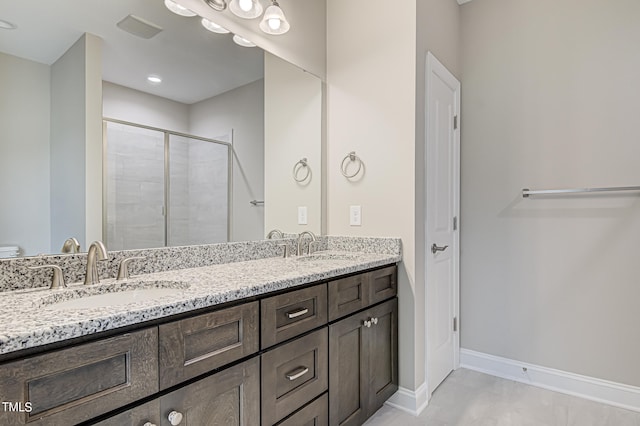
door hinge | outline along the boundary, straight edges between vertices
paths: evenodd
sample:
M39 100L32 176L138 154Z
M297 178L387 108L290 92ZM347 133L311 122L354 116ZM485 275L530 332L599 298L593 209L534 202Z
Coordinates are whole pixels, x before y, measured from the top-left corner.
M455 115L453 120L453 124L454 130L458 128L458 117L459 116Z
M453 219L453 229L455 232L458 228L458 219L456 215Z
M454 317L453 320L453 331L456 332L458 331L457 317Z

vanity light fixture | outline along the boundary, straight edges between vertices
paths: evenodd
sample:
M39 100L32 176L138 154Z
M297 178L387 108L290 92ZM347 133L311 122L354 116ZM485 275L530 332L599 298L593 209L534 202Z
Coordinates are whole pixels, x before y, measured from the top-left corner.
M236 34L236 35L233 36L233 41L237 44L243 47L255 47L256 45L250 41Z
M263 7L258 0L231 0L229 4L229 8L232 13L237 16L241 18L248 19L253 19L259 17L263 11Z
M213 9L220 12L226 10L227 6L226 0L204 0L207 5Z
M272 0L272 5L267 8L259 25L260 29L264 32L271 35L280 35L289 31L290 25L278 3L276 0Z
M160 76L153 74L152 74L147 77L148 82L154 85L157 85L161 83L162 82L162 78Z
M201 22L203 27L208 30L215 33L222 34L226 34L230 31L221 26L213 22L206 18L202 18Z
M192 17L197 15L196 13L188 9L172 0L164 0L164 3L167 8L172 12L178 15L186 17Z

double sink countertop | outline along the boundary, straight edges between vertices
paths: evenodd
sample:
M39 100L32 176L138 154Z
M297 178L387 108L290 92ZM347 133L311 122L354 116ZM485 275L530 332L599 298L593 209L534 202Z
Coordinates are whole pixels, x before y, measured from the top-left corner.
M101 283L90 286L74 283L63 289L55 290L43 288L2 292L2 310L0 314L0 355L140 323L229 302L366 270L395 263L401 261L401 255L335 251L331 250L314 253L310 256L282 258L269 258L139 275L126 280L102 279ZM111 302L104 299L92 306L90 301L105 292L115 296ZM144 297L138 300L135 290L141 290ZM79 298L83 299L83 303L75 303Z

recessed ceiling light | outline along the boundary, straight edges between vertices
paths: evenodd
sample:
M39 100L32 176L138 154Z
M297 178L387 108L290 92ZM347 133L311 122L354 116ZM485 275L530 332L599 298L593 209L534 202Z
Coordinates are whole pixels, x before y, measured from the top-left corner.
M189 9L188 9L172 0L165 0L164 3L167 8L172 12L181 16L188 17L192 17L197 15L197 14Z
M148 82L155 85L162 83L162 79L160 76L151 74L147 78Z
M203 26L203 27L212 32L220 34L226 34L230 32L221 26L211 21L206 18L202 18L201 22Z
M17 25L14 24L8 21L2 20L0 18L0 29L12 30L17 28Z
M233 36L233 41L237 44L243 47L255 47L256 45L250 41L236 34L236 35Z

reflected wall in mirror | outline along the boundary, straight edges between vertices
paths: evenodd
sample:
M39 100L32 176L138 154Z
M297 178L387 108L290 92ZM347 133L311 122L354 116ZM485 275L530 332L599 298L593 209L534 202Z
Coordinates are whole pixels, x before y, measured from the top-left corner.
M93 239L107 239L104 233L102 121L105 117L210 139L221 139L233 144L228 224L230 241L262 239L273 227L288 232L312 231L320 233L322 81L258 48L246 48L234 45L231 36L209 33L200 24L198 17L186 18L170 13L159 0L84 0L55 0L48 2L27 1L0 5L0 18L18 25L16 30L4 31L0 43L0 169L0 246L18 246L22 255L59 252L67 237L79 238L83 251ZM147 40L124 31L115 24L132 14L163 29L155 36ZM293 181L292 166L304 156L308 159L313 178L304 184ZM308 225L298 225L297 207L308 208ZM155 86L147 81L148 74L158 74L163 81ZM219 215L205 210L201 214L219 222ZM252 200L264 201L264 205L251 205Z

